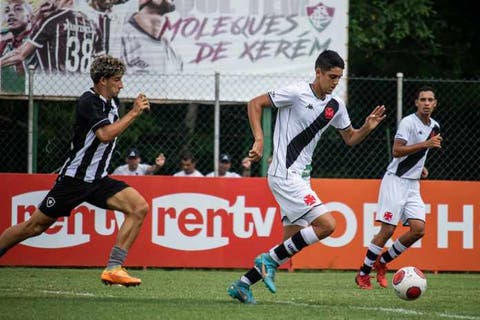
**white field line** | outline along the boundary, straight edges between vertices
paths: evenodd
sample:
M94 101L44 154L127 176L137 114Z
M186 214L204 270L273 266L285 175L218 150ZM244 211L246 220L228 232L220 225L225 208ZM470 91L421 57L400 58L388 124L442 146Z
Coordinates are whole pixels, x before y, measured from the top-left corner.
M431 316L433 313L427 313L419 311L411 310L400 308L371 307L361 306L349 306L350 309L365 310L379 312L399 314L414 315L418 315ZM468 316L446 313L435 313L436 316L443 318L452 319L475 320L480 320L480 317L472 316ZM288 304L297 306L310 307L315 307L322 308L322 306L313 304L296 302L292 301L278 301L278 303L283 304Z
M67 296L71 296L90 297L94 297L99 298L103 297L112 298L116 296L110 295L96 295L92 293L86 292L63 291L59 290L36 290L21 288L17 288L13 289L9 288L10 289L0 289L0 291L4 291L11 292L14 290L21 292L25 291L26 292L28 291L29 293L33 292L37 292L45 294L51 294Z

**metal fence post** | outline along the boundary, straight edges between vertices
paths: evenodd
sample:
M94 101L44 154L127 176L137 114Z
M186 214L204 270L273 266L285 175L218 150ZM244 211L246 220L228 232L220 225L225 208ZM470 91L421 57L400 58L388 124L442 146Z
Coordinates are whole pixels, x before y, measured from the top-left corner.
M30 65L28 69L28 75L29 73L28 82L28 173L37 173L37 131L37 117L38 115L35 109L33 98L33 87L34 83L33 79L35 66Z
M214 158L214 168L215 176L219 176L219 164L220 142L220 91L220 72L215 72L215 95L214 118L214 150L213 154Z
M402 118L403 102L403 73L399 71L396 75L397 79L397 128Z
M264 150L262 159L261 164L261 172L262 176L266 176L268 169L268 159L272 154L272 108L263 108L262 123L262 127L264 134Z

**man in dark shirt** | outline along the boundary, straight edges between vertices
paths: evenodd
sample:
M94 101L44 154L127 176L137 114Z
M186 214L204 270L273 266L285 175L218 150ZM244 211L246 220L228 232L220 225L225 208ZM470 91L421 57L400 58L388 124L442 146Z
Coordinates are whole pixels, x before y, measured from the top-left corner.
M117 95L123 87L122 78L126 66L119 60L110 56L103 56L96 59L91 66L90 73L94 86L80 97L77 104L74 126L74 135L69 154L54 185L29 220L8 228L0 236L0 257L16 244L26 239L39 235L48 229L60 217L70 215L71 210L83 202L87 202L101 208L121 211L126 215L125 220L120 228L115 245L112 249L107 266L100 277L105 284L117 284L127 286L135 286L140 284L141 280L131 276L122 268L129 249L139 234L143 221L149 209L147 202L138 191L121 181L110 178L106 173L116 144L116 138L132 124L134 120L150 107L148 100L142 93L136 98L132 109L120 119L118 115L119 101Z

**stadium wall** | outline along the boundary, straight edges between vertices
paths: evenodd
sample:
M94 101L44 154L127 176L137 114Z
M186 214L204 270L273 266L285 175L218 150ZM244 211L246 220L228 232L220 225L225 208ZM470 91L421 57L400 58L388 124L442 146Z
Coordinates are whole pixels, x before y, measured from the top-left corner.
M150 204L150 211L139 238L130 251L126 266L147 267L197 268L248 268L257 254L268 249L281 240L281 226L279 210L268 188L265 178L224 179L220 178L182 178L166 176L144 176L140 177L119 177L140 191ZM427 228L425 237L390 265L392 269L407 265L414 265L424 270L441 271L480 271L480 216L473 213L480 211L479 196L480 182L438 181L421 181L422 194L427 207ZM302 251L284 268L297 269L357 269L361 263L371 237L378 231L379 225L374 220L379 183L378 179L361 180L353 179L312 179L312 185L322 200L332 209L337 220L337 230L328 238ZM69 218L59 220L45 234L25 241L7 253L0 261L0 265L17 266L63 266L96 267L105 265L108 253L115 240L116 232L123 221L123 214L98 208L84 202L73 210ZM7 174L0 174L0 204L3 209L0 230L28 219L54 182L56 176L49 174ZM400 225L394 237L404 230Z

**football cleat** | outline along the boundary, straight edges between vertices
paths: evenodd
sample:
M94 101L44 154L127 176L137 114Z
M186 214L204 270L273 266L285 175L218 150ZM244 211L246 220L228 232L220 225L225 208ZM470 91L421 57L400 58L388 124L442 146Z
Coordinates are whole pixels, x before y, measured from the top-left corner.
M126 287L133 286L137 286L141 284L141 279L130 276L124 267L119 266L110 269L106 269L102 272L101 277L102 282L107 285L121 285Z
M255 266L260 273L262 277L264 283L267 288L270 292L275 293L276 291L276 287L274 281L276 270L279 265L272 259L268 253L263 253L255 258Z
M387 269L386 264L382 263L381 263L379 259L377 259L374 264L373 267L377 274L376 275L376 279L378 283L381 287L386 288L388 287L388 282L386 277L386 273Z
M355 276L355 281L361 290L362 289L369 290L373 289L372 284L371 286L370 275L368 274L364 275L360 275L360 273L359 271L356 277Z
M227 289L227 292L229 295L231 297L238 300L243 303L248 304L256 304L254 297L249 285L239 280L230 285Z

